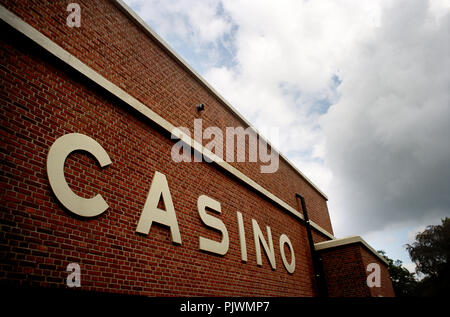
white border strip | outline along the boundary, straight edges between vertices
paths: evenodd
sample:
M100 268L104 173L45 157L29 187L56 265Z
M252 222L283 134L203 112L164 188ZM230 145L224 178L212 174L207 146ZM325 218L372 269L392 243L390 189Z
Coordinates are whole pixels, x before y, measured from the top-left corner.
M165 130L170 133L176 131L174 126L135 98L105 78L41 33L15 15L4 7L0 5L0 18L12 27L64 62L112 94L155 123ZM273 194L232 166L215 155L201 144L192 139L185 134L180 134L180 138L194 149L208 157L222 168L229 172L242 181L280 206L296 217L300 219L304 220L303 215L288 204ZM317 230L331 239L335 239L335 237L324 229L315 223L311 222L311 225Z
M342 246L355 243L360 243L362 244L370 251L381 260L386 264L389 265L389 264L386 259L382 256L376 251L364 240L359 236L349 236L349 237L338 239L317 243L314 244L315 248L316 251L323 250L340 246Z
M328 198L326 194L322 192L319 188L292 163L265 138L261 135L259 131L254 127L223 97L199 74L178 54L147 24L126 4L121 0L114 0L113 2L138 26L148 35L155 40L176 60L184 66L186 70L192 74L195 77L214 95L235 115L249 127L265 142L270 145L272 149L278 153L280 157L284 160L304 179L321 195L328 201Z

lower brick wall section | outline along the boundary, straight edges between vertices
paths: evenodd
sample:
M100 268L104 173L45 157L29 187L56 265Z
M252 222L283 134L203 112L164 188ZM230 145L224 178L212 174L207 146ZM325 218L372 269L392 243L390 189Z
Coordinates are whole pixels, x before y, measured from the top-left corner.
M368 297L377 296L390 297L395 296L387 268L386 264L366 250L362 245L356 243L318 251L322 260L325 277L327 283L328 293L329 297ZM381 276L380 280L381 282L380 287L367 287L367 276L371 273L366 271L368 263L379 263Z

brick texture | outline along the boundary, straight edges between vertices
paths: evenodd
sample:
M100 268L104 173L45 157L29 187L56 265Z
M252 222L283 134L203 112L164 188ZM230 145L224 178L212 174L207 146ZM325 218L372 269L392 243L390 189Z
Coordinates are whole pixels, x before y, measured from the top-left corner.
M337 247L324 250L320 250L320 256L322 260L325 277L327 283L328 293L329 297L368 297L375 296L394 297L394 292L387 268L387 265L372 254L360 244L350 244L343 246ZM380 271L381 275L380 282L380 287L367 287L367 277L371 272L366 271L368 263L376 263L380 265Z

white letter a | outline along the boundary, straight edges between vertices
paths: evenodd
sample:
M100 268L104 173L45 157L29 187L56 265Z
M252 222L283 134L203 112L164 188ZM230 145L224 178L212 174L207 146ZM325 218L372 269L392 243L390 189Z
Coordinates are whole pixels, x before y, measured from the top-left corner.
M164 174L156 171L141 215L137 227L136 231L144 234L148 234L150 230L153 221L170 227L172 242L177 244L181 244L181 238L174 207L167 180ZM161 196L163 200L166 210L159 209L158 206Z

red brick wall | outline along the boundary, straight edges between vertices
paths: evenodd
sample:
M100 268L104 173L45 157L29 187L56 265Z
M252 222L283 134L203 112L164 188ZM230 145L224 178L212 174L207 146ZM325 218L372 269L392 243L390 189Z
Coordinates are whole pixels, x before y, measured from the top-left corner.
M1 58L1 141L0 157L2 164L1 175L0 252L0 279L2 284L65 287L66 265L75 261L81 265L81 286L87 290L154 295L293 296L313 296L312 268L305 229L296 219L216 167L206 163L175 163L170 159L171 140L144 118L130 111L128 107L67 67L6 26L2 25ZM101 194L110 206L106 212L92 219L82 219L73 215L59 204L51 191L46 174L46 157L51 144L59 137L72 131L88 135L101 144L111 157L112 164L101 170L92 157L83 152L71 154L66 162L65 175L70 186L79 196L90 197L97 193ZM171 244L169 229L153 224L149 235L136 234L136 228L155 170L164 173L168 180L181 232L182 246ZM230 247L228 253L222 257L200 252L198 246L199 235L220 240L219 234L202 225L197 210L197 198L203 193L221 202L222 212L220 217L226 225L230 236ZM266 236L265 226L269 225L272 231L277 269L273 271L264 255L262 267L257 267L251 225L251 218L256 219ZM288 274L281 261L278 240L282 233L287 234L292 242L296 258L296 269L293 275ZM241 263L236 211L243 213L247 241L248 263ZM124 19L112 6L110 19ZM33 13L37 20L26 17L30 23L43 20ZM188 79L175 63L172 68ZM130 27L129 38L134 39L139 35L133 35ZM153 55L164 55L154 48ZM49 20L47 32L54 28ZM173 85L167 79L161 85ZM198 87L198 94L207 94ZM61 14L54 19L60 23ZM130 54L120 50L116 54ZM96 54L90 50L83 54ZM78 45L88 45L79 41ZM104 45L112 49L112 44Z
M325 278L327 282L328 294L331 297L360 297L381 296L390 297L394 296L392 285L386 265L372 254L360 244L350 244L348 245L322 250L319 251L321 256L324 270ZM376 263L380 265L381 272L380 287L367 287L367 276L371 273L366 271L368 263Z
M312 231L313 242L316 243L322 242L330 240L330 239L323 234L313 230Z
M160 47L158 43L152 40L110 1L77 1L81 7L81 28L69 28L66 24L67 13L66 8L71 1L51 1L47 3L39 1L17 1L1 0L4 6L106 78L148 106L154 111L176 126L185 126L193 130L193 120L198 116L194 106L199 103L206 103L206 109L201 115L204 127L217 126L224 131L227 126L243 126L242 122L227 109L218 99ZM271 192L292 206L297 209L295 193L300 193L305 197L310 219L318 224L329 232L333 233L325 199L284 161L280 160L279 170L273 174L263 174L259 173L260 163L230 163Z

